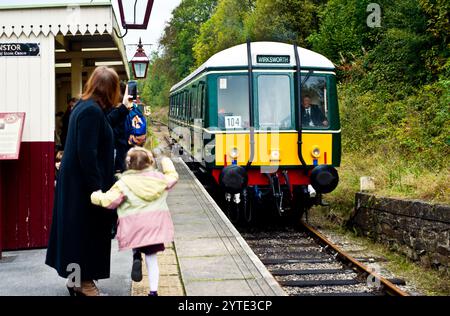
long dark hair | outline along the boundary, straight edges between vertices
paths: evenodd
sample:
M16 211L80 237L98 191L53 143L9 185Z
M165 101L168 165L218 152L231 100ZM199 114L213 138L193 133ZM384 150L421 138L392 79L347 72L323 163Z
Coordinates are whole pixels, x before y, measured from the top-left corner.
M84 92L81 97L82 100L94 99L103 109L109 109L116 106L120 101L120 82L119 77L115 70L107 67L102 66L95 69L95 70L87 82L85 86Z

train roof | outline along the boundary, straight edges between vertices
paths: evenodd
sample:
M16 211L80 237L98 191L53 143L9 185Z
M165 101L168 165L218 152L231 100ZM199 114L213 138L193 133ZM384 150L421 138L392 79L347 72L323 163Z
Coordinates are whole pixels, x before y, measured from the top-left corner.
M251 42L253 67L276 67L291 68L296 67L293 45L276 42ZM214 55L190 75L171 88L171 92L176 90L206 70L212 68L237 68L248 67L247 52L247 44L241 44L222 51ZM298 48L300 59L301 68L306 69L314 68L315 69L334 70L335 66L329 59L320 54L314 52L300 47Z

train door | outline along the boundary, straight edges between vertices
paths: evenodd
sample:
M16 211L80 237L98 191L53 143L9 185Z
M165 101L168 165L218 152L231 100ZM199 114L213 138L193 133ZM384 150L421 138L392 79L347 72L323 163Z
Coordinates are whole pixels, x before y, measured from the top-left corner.
M196 101L195 111L193 132L194 136L193 142L194 148L193 154L196 161L201 162L203 157L202 153L203 143L203 120L202 113L204 96L203 95L204 87L204 83L200 82L195 89Z

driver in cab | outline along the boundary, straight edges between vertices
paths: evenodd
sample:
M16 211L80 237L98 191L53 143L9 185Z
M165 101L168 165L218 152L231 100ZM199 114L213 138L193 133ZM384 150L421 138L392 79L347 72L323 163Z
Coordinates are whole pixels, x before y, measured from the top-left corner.
M303 97L302 112L302 121L303 127L328 127L329 123L327 119L318 105L312 103L311 97L307 96Z

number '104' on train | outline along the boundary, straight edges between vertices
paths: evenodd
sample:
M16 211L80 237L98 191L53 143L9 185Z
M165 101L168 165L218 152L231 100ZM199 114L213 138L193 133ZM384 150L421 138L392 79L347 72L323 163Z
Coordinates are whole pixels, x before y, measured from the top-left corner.
M259 212L274 211L281 216L300 216L314 205L323 204L323 195L332 192L337 187L339 179L336 167L340 167L341 155L341 133L338 104L335 68L332 62L320 54L292 45L273 42L249 42L225 50L214 55L208 61L171 89L169 121L170 134L179 151L184 153L215 189L215 194L228 216L234 221L252 221Z

